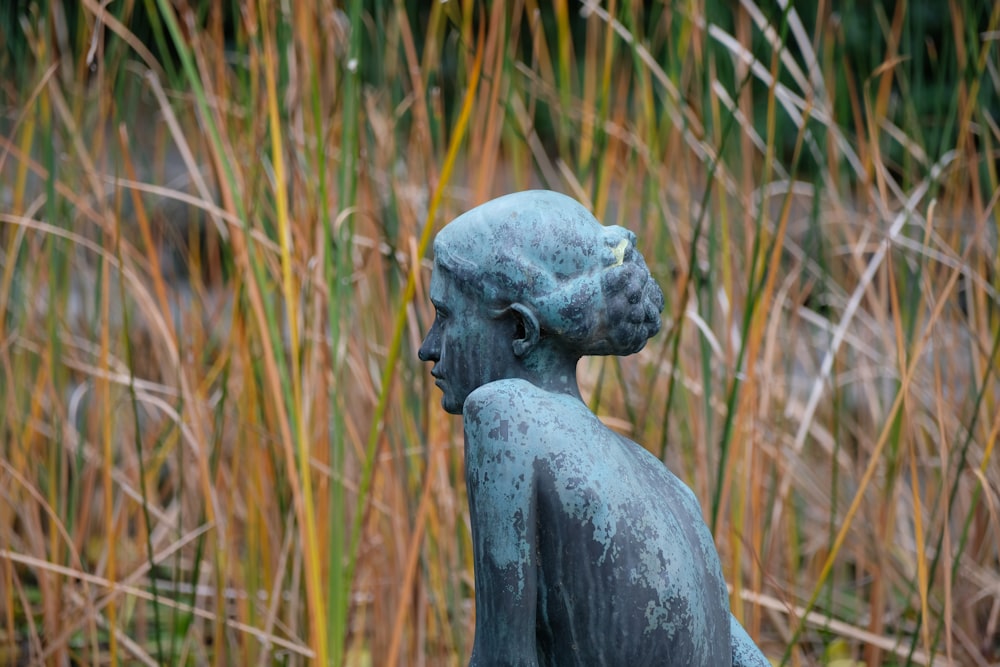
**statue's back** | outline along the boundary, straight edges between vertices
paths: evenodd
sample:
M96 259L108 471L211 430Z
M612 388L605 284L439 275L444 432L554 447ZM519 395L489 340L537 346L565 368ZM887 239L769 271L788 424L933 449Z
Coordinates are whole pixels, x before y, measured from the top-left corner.
M517 387L530 411L524 417L510 413L512 424L520 425L534 460L537 533L538 594L536 618L539 664L557 666L731 665L730 615L726 590L714 545L692 492L658 460L636 444L607 429L580 402L561 399L524 383ZM560 415L547 423L531 419L531 415Z

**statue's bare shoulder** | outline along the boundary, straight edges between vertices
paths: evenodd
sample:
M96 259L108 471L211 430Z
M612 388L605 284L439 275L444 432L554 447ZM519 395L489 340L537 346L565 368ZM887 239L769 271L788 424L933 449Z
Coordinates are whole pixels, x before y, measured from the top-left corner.
M463 409L467 446L496 442L512 449L517 446L538 455L565 447L580 447L580 436L587 433L592 435L603 429L599 421L582 402L570 396L550 392L522 379L504 379L482 385L469 395Z

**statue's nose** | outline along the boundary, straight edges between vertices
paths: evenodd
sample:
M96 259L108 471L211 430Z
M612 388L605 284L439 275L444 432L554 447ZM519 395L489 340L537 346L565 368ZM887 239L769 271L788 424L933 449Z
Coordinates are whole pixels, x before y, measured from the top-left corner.
M418 358L424 362L437 361L439 358L439 338L433 328L427 335L418 351Z

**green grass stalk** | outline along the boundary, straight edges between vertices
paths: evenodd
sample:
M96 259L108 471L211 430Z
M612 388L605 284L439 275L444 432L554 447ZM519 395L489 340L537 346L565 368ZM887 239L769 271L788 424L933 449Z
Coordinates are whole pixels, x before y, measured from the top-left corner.
M286 188L286 175L276 79L277 64L270 23L263 21L266 94L271 142L271 154L274 171L277 227L281 257L281 281L288 325L291 362L291 419L295 427L299 483L301 487L301 516L306 564L306 590L309 602L312 642L319 665L329 664L329 655L326 616L326 607L321 575L320 548L317 533L312 484L310 443L303 406L300 343L298 327L298 286L293 278L291 251L291 235Z
M425 256L433 230L435 217L455 163L459 148L463 142L468 121L471 115L480 78L483 59L483 42L481 34L463 102L449 145L449 149L441 170L441 176L432 196L428 210L428 216L417 247L416 261L411 269L402 295L401 304L396 313L392 341L389 348L385 369L382 374L381 390L368 436L358 498L364 500L371 486L378 443L382 435L383 423L393 382L396 364L399 358L408 316L408 306L416 292L416 275L420 268L419 259ZM348 556L347 581L352 579L360 541L361 527L365 513L360 507L353 520Z

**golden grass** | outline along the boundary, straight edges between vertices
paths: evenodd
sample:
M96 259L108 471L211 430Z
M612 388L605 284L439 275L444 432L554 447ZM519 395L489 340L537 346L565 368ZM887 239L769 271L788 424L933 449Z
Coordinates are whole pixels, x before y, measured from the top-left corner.
M438 410L438 396L415 352L429 323L427 246L435 230L472 205L517 188L550 187L579 197L603 220L633 228L667 297L663 332L634 358L584 360L579 373L588 402L609 423L661 455L695 490L717 537L736 613L776 664L997 664L1000 659L1000 414L1000 285L995 46L1000 10L954 0L942 34L915 35L916 10L901 2L876 25L877 60L866 68L847 45L857 24L820 2L815 21L761 4L597 2L433 3L420 12L398 3L237 3L239 12L152 0L103 5L87 0L76 10L58 0L0 29L27 50L0 82L4 130L0 143L0 663L458 665L469 655L474 625L471 544L465 496L460 423ZM941 88L919 98L922 76Z

